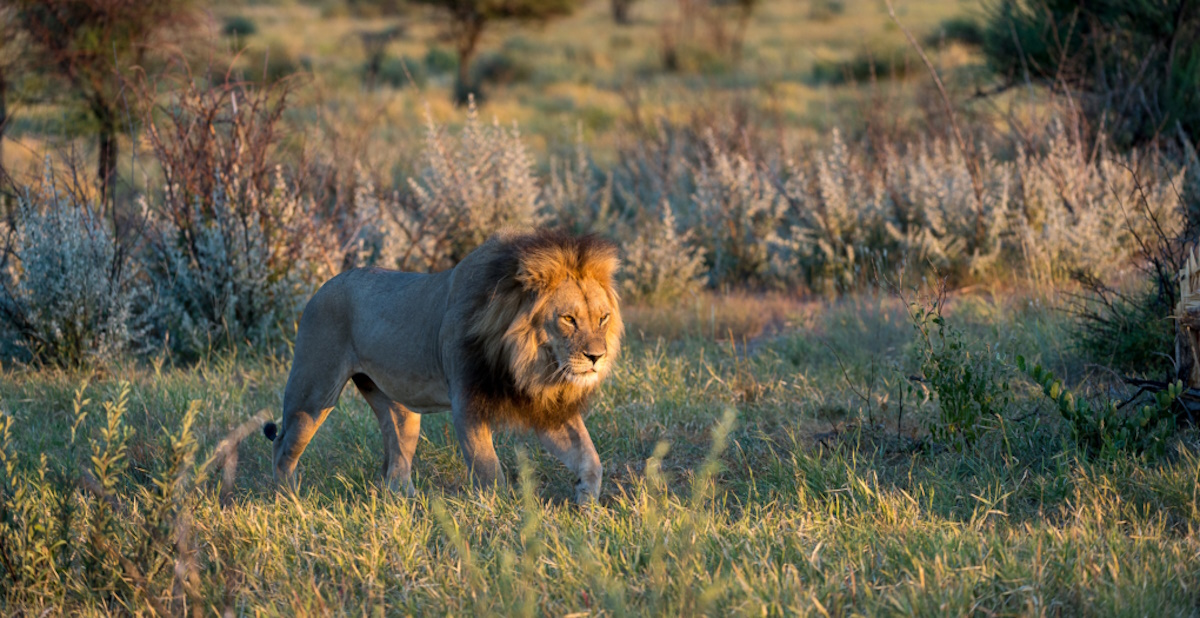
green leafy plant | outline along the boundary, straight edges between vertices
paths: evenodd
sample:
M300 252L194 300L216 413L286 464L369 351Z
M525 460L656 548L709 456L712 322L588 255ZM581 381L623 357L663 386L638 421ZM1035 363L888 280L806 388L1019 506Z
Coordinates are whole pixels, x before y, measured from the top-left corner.
M993 348L974 349L965 342L960 332L949 326L942 312L946 300L940 295L927 307L914 302L909 304L910 317L918 334L922 380L936 396L939 414L927 421L927 428L934 439L946 443L958 452L971 446L984 434L995 427L992 421L1001 419L1012 398L1008 367Z
M1023 356L1017 356L1017 367L1041 386L1043 393L1056 404L1058 411L1068 423L1075 441L1088 455L1109 459L1122 452L1132 452L1156 457L1164 453L1167 440L1175 429L1174 403L1184 389L1181 381L1168 385L1167 390L1152 394L1152 401L1131 413L1121 412L1125 404L1110 399L1101 405L1096 405L1066 389L1053 373L1038 364L1030 368Z

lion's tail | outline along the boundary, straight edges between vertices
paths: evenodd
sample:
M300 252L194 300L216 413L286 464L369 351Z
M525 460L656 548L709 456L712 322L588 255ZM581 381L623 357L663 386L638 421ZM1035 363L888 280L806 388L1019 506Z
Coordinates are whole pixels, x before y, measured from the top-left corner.
M278 429L276 423L272 421L269 421L263 425L263 433L265 437L269 440L274 441L278 434Z

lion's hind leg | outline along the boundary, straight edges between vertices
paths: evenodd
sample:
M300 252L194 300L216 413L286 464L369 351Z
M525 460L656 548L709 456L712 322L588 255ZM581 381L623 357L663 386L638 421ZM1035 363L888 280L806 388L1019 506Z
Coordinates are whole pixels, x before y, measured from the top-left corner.
M367 374L359 373L351 378L376 415L383 437L385 454L383 468L385 482L391 491L402 492L410 496L416 493L411 477L412 461L419 438L420 426L420 415L410 410L381 391Z
M295 470L298 460L317 431L335 405L348 378L342 373L331 371L318 373L311 380L308 376L296 375L294 370L285 388L282 424L277 430L279 434L274 437L273 461L276 481L289 488L295 488Z

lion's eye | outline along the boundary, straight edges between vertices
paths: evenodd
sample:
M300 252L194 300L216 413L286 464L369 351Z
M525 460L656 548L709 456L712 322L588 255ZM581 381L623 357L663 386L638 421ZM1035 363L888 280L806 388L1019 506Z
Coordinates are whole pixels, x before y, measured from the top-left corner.
M610 317L610 314L606 314L601 317L600 321L600 325L603 326L607 323Z
M564 322L570 325L575 326L576 322L574 317L570 315L564 315L560 317Z

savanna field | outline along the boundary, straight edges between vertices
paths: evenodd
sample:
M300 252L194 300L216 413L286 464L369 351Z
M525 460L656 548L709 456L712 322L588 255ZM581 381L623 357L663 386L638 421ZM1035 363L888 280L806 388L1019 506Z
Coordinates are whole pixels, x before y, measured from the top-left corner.
M895 2L818 0L574 2L513 0L521 15L464 0L486 24L465 56L451 2L368 0L161 2L161 14L128 3L0 0L0 215L0 615L99 615L915 615L1188 616L1200 614L1200 268L1191 257L1199 231L1200 7L1191 2ZM497 230L515 225L597 234L617 243L624 344L585 421L605 469L598 501L575 504L575 477L527 431L496 432L504 487L473 488L449 412L423 415L410 497L383 484L383 442L372 408L349 386L300 459L296 490L277 488L264 422L279 419L302 307L321 282L353 266L432 272L450 268Z

